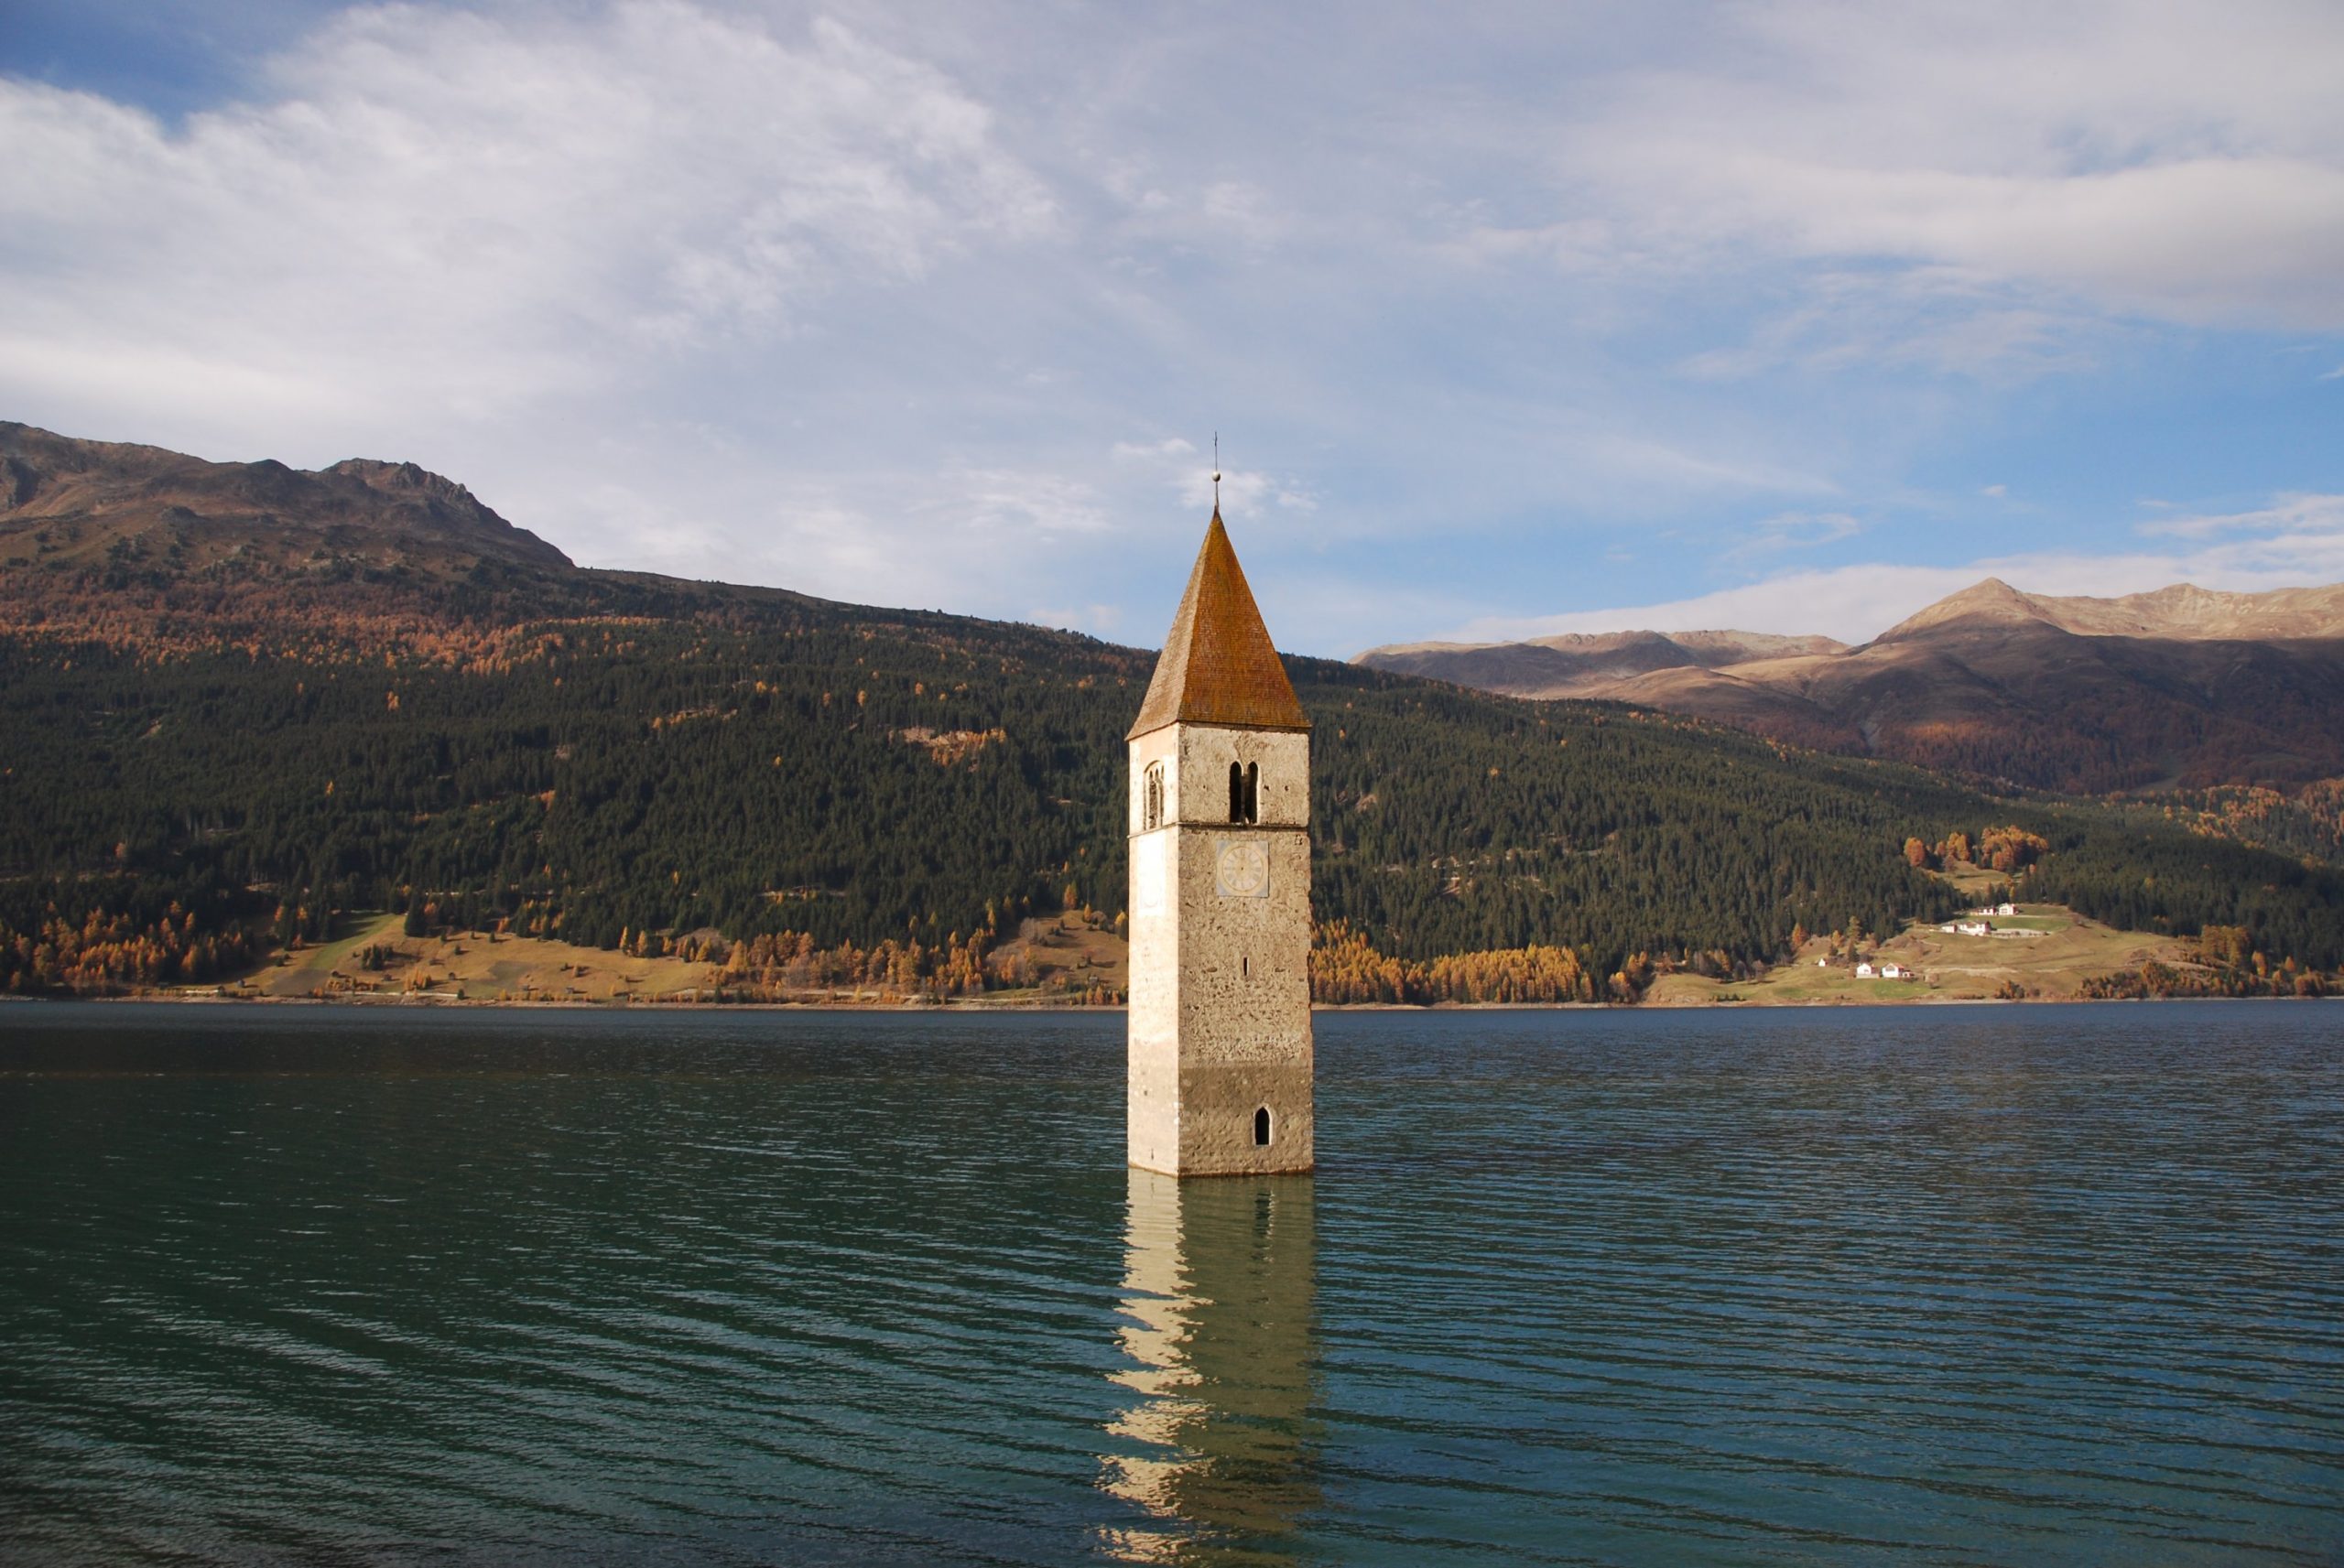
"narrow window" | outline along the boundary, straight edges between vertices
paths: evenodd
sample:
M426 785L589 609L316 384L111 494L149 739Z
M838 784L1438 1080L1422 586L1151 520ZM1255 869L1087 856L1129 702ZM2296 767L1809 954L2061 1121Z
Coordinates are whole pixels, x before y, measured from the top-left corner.
M1250 957L1241 955L1241 979L1250 979Z
M1271 1112L1267 1107L1261 1107L1255 1111L1253 1119L1253 1142L1258 1148L1270 1145L1272 1134Z
M1164 809L1164 772L1162 762L1149 764L1144 776L1143 831L1154 830L1163 826Z
M1259 771L1258 763L1232 762L1230 772L1230 820L1233 823L1253 823L1258 821L1258 791Z

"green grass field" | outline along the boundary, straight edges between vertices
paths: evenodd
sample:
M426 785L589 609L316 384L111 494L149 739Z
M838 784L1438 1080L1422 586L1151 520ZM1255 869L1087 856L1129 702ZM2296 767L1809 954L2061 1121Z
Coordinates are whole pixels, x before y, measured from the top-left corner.
M1896 962L1918 973L1918 979L1860 979L1845 956L1818 968L1817 960L1829 955L1828 940L1811 941L1796 960L1754 981L1718 981L1683 974L1662 977L1647 999L1657 1005L1697 1005L1731 1000L1751 1005L1949 1001L1993 1000L2015 984L2031 1000L2071 1000L2080 995L2085 979L2154 959L2179 967L2190 964L2189 943L2173 938L2112 929L2053 905L2025 905L2014 915L1991 917L1996 929L2041 933L2031 936L1979 936L1946 934L1934 925L1917 925L1864 953L1873 963Z
M1680 972L1657 979L1646 1000L1656 1006L1936 1002L1993 1000L2014 985L2032 1000L2074 999L2087 979L2155 959L2179 967L2191 963L2187 942L2112 929L2055 906L2026 904L2015 915L1991 917L1994 928L2036 935L1972 936L1918 925L1862 952L1872 962L1903 964L1918 979L1858 978L1853 957L1830 957L1828 939L1810 941L1796 959L1754 980L1719 981ZM362 915L331 943L292 954L222 989L231 994L280 998L424 994L444 998L603 1001L676 995L710 986L716 977L708 966L675 958L645 959L551 941L472 934L455 937L404 938L399 914ZM1069 982L1119 991L1126 982L1125 944L1113 934L1071 917L1030 920L1002 954L1023 953L1035 974L1036 987L971 1000L1010 1005L1052 999ZM374 942L393 948L393 960L381 971L360 968L358 954Z

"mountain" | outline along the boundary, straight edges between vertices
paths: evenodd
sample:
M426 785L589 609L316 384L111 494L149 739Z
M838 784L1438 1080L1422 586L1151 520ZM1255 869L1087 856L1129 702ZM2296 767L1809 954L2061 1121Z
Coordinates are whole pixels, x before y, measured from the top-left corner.
M2344 584L2244 593L2210 590L2185 583L2120 598L2061 597L2028 594L1991 578L1915 613L1875 641L1908 640L1937 628L1958 625L2044 625L2076 635L2187 641L2298 641L2344 638Z
M1626 633L1565 634L1517 643L1479 645L1436 643L1394 645L1373 650L1360 660L1375 667L1443 679L1481 689L1539 696L1583 695L1656 671L1674 669L1720 669L1760 660L1846 652L1846 645L1824 637L1795 637L1736 632Z
M1610 698L1706 718L1816 748L1894 759L2033 788L2090 793L2142 788L2302 784L2344 773L2344 585L2248 594L2215 592L2186 584L2116 599L2030 595L1991 578L1927 608L1866 644L1850 648L1818 639L1803 649L1735 633L1637 633L1482 646L1421 644L1369 650L1356 662L1521 697Z
M0 627L174 655L230 649L307 656L332 647L347 655L498 658L518 625L550 617L756 613L817 602L783 589L688 582L646 574L582 570L546 540L510 523L460 483L413 464L353 458L316 471L274 462L220 463L147 446L76 439L20 424L0 422Z
M80 440L12 422L0 422L0 561L68 567L97 562L139 567L161 561L186 572L231 562L297 570L340 567L450 577L484 561L548 568L569 568L569 558L545 541L509 524L460 484L411 464L350 459L319 471L296 470L276 461L221 464L147 446Z
M314 474L56 438L16 427L0 578L0 988L92 989L217 972L289 943L320 941L350 910L408 910L417 921L546 935L635 953L726 942L854 973L961 974L1038 913L1123 906L1127 729L1156 655L1036 627L575 567L450 482L394 465L343 465ZM1954 907L1954 890L1914 863L1908 842L1993 841L2012 875L2042 851L2028 885L2098 917L2186 935L2210 925L2252 931L2254 950L2329 969L2344 964L2344 877L2315 865L2090 804L2009 798L1905 765L1818 754L1693 719L1586 702L1526 702L1335 662L1286 660L1313 726L1314 914L1395 959L1547 949L1540 969L1630 996L1655 964L1728 972L1783 957L1799 929L1888 931ZM1770 660L1657 672L1728 676Z

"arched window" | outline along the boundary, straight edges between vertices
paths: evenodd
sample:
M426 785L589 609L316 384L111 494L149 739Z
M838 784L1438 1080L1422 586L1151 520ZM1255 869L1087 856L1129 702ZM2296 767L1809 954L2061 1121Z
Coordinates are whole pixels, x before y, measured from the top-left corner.
M1160 762L1149 765L1144 773L1143 831L1154 830L1163 826L1165 803L1164 767Z
M1266 1106L1256 1108L1253 1119L1253 1142L1258 1147L1267 1147L1272 1141L1272 1113Z
M1233 823L1253 823L1258 821L1258 763L1242 763L1232 762L1230 771L1230 820Z

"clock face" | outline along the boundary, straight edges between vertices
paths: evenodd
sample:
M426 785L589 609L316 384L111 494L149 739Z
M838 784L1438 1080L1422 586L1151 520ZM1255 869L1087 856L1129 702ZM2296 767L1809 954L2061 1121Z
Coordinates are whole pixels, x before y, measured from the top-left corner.
M1258 838L1222 839L1216 857L1216 891L1222 897L1266 898L1269 869L1264 843Z

